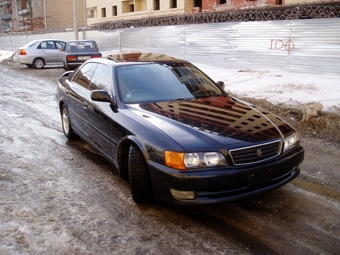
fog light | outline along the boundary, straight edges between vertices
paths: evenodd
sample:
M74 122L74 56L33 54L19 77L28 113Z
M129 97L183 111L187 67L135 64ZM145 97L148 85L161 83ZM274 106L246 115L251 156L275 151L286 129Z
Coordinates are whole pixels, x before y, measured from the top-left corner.
M170 191L173 197L178 200L194 200L195 198L195 192L193 191L183 191L172 189L170 189Z

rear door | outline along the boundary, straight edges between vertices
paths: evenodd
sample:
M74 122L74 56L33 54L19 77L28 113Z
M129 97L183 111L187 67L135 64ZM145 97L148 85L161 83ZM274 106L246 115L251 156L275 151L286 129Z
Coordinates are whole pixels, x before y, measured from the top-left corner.
M38 49L40 57L41 57L45 60L45 64L61 62L57 59L59 59L59 55L60 51L56 46L53 40L47 40L42 42L41 42L37 49Z
M63 62L63 58L65 54L65 52L60 49L65 49L66 45L66 42L60 41L54 41L57 51L57 62L63 63L61 62Z

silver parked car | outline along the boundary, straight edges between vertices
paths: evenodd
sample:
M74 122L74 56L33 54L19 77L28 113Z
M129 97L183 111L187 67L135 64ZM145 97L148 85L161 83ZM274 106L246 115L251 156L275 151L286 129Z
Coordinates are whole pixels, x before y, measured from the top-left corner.
M63 60L64 52L60 50L65 48L66 42L60 40L46 39L41 40L35 40L17 49L13 57L14 61L21 64L24 64L29 67L33 67L39 69L43 68L46 65L63 65Z

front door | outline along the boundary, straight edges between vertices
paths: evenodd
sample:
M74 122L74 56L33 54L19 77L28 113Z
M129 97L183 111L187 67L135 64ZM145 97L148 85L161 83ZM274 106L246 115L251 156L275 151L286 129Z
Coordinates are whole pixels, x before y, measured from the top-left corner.
M114 125L112 117L114 113L110 107L110 103L106 102L99 102L91 101L90 94L86 101L86 105L83 109L84 127L85 132L89 135L90 141L101 151L111 158L113 157L113 147L111 146L117 142L112 139L112 129ZM111 95L112 91L112 76L111 67L99 63L91 79L89 90L107 90Z

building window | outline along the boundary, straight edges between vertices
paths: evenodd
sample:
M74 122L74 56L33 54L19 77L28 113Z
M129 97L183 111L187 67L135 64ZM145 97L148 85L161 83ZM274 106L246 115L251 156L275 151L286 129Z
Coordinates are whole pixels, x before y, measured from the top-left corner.
M87 11L87 18L94 18L95 16L95 8L88 8Z
M177 0L170 0L170 8L177 8Z
M117 16L118 15L117 12L117 6L112 6L112 16Z
M226 4L227 2L227 0L219 0L219 4Z
M101 15L102 13L101 17L105 18L106 16L106 8L102 8L101 11Z
M122 4L122 13L126 13L133 12L135 11L135 7L134 3L137 1L131 0L127 1L123 1Z
M154 0L154 10L160 10L160 0Z
M202 0L194 0L194 7L202 7Z

